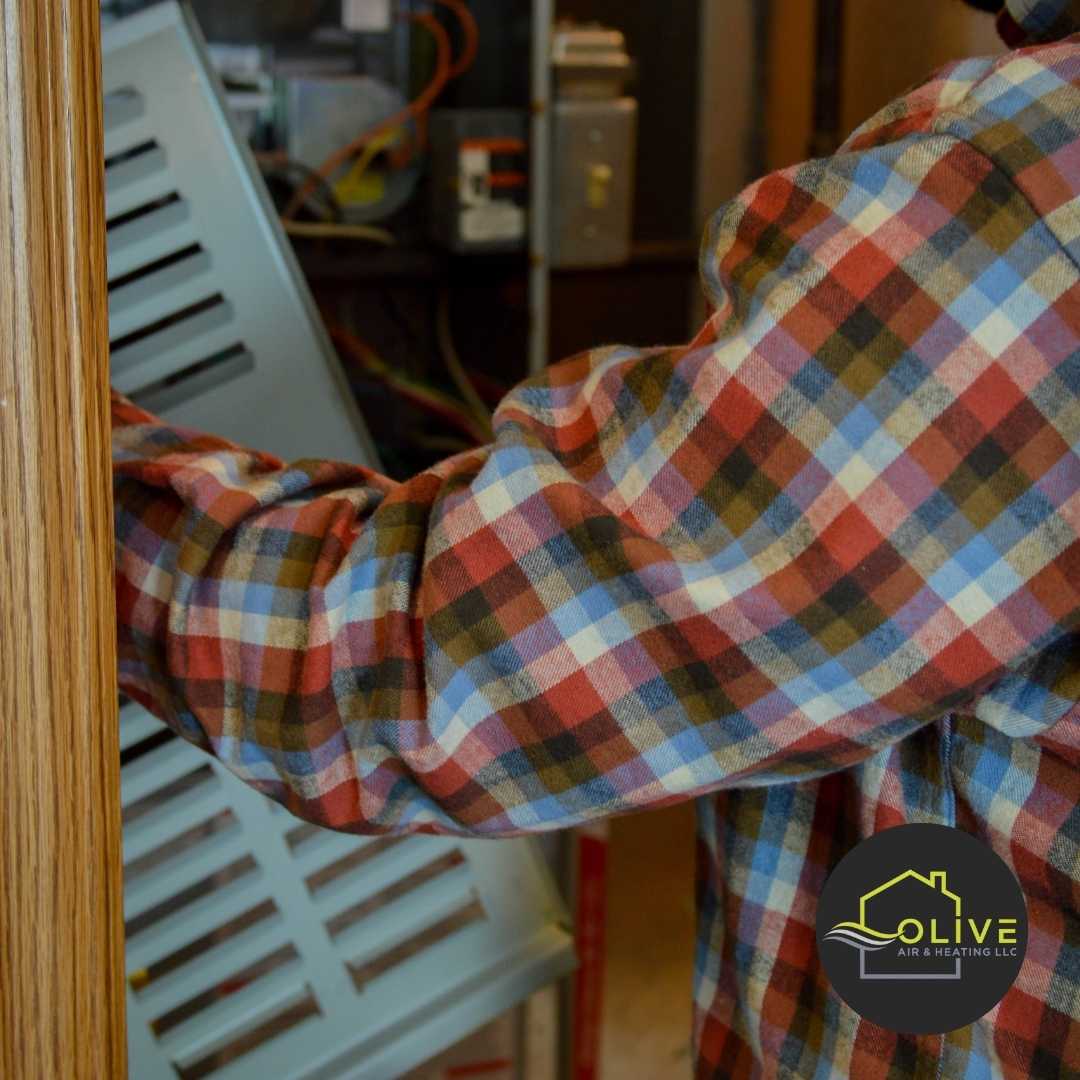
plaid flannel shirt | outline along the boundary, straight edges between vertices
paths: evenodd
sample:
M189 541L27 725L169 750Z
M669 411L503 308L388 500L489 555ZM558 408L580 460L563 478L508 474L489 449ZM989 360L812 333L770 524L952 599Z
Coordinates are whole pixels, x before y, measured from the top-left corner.
M1080 649L1080 541L1080 39L952 65L862 126L836 156L768 175L715 215L703 246L703 280L717 312L695 342L683 348L604 348L554 367L511 392L497 411L495 445L459 455L403 484L347 464L307 460L288 465L211 437L163 425L118 397L114 409L122 688L292 812L337 830L435 830L495 836L571 825L603 815L699 797L700 861L695 1033L699 1077L1051 1077L1080 1075ZM977 834L1015 870L1029 905L1029 951L1016 984L986 1019L943 1036L901 1036L861 1019L828 988L814 942L815 899L829 870L862 836L910 821L944 822ZM1015 22L1057 27L1068 4L1015 0Z

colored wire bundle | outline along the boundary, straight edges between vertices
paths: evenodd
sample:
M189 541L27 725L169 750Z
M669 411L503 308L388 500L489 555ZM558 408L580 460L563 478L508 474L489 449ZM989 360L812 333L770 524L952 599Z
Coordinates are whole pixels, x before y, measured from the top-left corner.
M311 186L302 203L320 219L330 221L341 221L343 217L342 209L332 186L311 167L288 156L284 151L270 152L256 152L255 157L263 176L268 180L278 179L292 188L290 197L294 197L302 182L308 182Z
M492 438L491 414L465 369L456 348L451 330L448 292L444 289L440 294L436 323L436 334L442 358L450 376L462 397L472 417L481 426L487 441Z
M321 180L327 182L341 166L365 150L373 140L406 124L411 120L417 123L422 138L427 112L451 79L460 75L472 65L478 52L479 34L477 23L463 0L434 0L455 14L462 29L464 42L461 54L456 61L452 61L449 34L433 15L425 13L407 15L410 21L422 26L432 35L436 49L435 71L428 83L413 101L387 118L372 126L329 156L295 192L283 215L286 220L292 219Z
M463 404L451 395L398 371L385 362L374 349L353 332L338 324L331 323L327 325L332 340L361 371L383 383L424 411L437 416L466 436L471 445L481 445L491 436Z

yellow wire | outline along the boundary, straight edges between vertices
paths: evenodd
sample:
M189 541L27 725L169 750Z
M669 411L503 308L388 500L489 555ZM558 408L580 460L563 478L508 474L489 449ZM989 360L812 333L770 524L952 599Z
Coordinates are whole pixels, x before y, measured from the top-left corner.
M395 142L402 133L402 128L393 128L371 140L366 146L347 175L348 180L355 183L365 172L380 152Z
M469 407L469 411L488 437L492 436L491 414L468 377L454 343L450 326L449 309L449 295L444 289L440 294L436 326L438 343L448 371L456 387Z
M301 222L286 218L283 223L287 233L292 236L308 238L336 238L366 240L393 247L397 241L393 234L384 228L368 225L331 222Z

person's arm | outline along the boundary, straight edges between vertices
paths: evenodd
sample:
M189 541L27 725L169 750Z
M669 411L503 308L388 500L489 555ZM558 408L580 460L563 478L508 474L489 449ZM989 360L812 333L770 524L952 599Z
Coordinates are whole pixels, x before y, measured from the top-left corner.
M980 707L988 721L1040 730L1063 713L1076 667L1067 644L1079 616L1077 415L1066 399L1080 324L1076 270L1027 203L983 154L947 135L921 133L766 177L717 215L706 239L702 267L717 314L691 348L600 350L556 366L514 390L496 412L494 446L457 456L401 485L348 465L309 461L290 465L161 424L120 400L114 406L121 678L123 689L300 816L343 830L433 829L491 834L543 829L738 785L778 783L847 767L956 708Z

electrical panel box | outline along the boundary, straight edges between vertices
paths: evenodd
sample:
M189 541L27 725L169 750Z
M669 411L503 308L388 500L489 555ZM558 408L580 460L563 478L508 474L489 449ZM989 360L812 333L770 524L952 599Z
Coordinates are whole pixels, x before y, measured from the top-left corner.
M434 241L459 254L523 249L526 244L528 172L527 118L523 111L490 109L441 110L432 114L430 130L431 152L431 230Z

